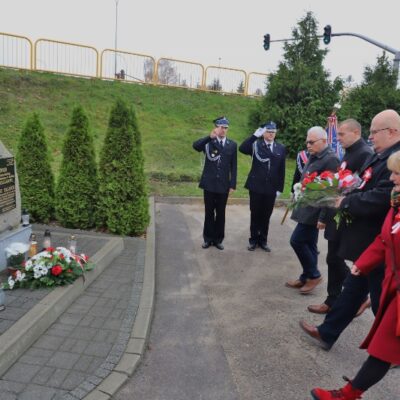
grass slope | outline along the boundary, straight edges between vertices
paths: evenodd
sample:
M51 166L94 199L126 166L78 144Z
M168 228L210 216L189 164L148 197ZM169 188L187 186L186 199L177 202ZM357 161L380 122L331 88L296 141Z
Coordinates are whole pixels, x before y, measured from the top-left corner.
M111 108L117 98L122 98L134 107L142 137L145 160L145 170L149 180L150 192L159 195L180 195L184 196L201 195L201 191L197 187L202 168L203 156L192 149L192 142L198 138L207 135L213 127L211 120L220 115L225 115L230 119L231 125L228 136L239 143L249 134L247 127L248 113L256 105L257 99L239 96L225 96L221 94L147 85L129 84L124 82L68 77L53 74L23 71L0 68L0 139L15 154L18 139L28 115L34 111L38 113L44 127L50 149L53 169L57 178L61 159L61 149L74 106L81 103L88 115L98 157L105 133ZM251 162L250 158L239 153L238 158L238 181L236 197L247 197L247 191L243 187ZM287 196L293 174L294 160L287 160L287 181L285 192Z

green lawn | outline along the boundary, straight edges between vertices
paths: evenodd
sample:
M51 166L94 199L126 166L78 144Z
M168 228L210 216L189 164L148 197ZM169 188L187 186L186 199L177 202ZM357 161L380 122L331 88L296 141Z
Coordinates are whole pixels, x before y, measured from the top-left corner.
M61 160L61 151L63 139L68 127L73 107L77 104L81 104L87 113L90 121L90 129L94 138L97 156L100 151L106 130L110 110L116 98L122 98L134 107L142 137L146 173L148 178L150 192L159 195L198 196L202 194L197 184L202 168L202 155L192 149L192 142L200 137L208 135L212 127L211 120L220 115L226 115L232 124L228 135L239 144L249 134L247 126L248 115L258 100L248 97L223 95L177 88L159 87L149 85L131 84L119 81L103 81L96 79L75 78L46 73L23 71L0 68L0 138L11 151L15 152L19 136L28 115L34 111L38 113L45 129L51 154L53 170L57 176ZM247 197L247 192L243 187L250 165L250 157L238 154L238 185L235 197ZM288 195L295 163L292 159L287 161L287 181L284 195Z

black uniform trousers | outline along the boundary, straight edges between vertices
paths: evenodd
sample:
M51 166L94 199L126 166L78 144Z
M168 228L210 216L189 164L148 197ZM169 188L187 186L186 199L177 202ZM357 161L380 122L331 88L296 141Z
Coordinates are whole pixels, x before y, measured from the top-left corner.
M249 190L250 202L250 211L251 215L250 228L250 236L249 242L251 245L256 244L267 244L269 227L270 218L273 210L276 197L276 193L270 194L258 193Z
M205 219L204 221L203 236L205 242L217 244L222 242L224 238L225 222L225 211L228 197L228 193L217 193L204 190Z
M347 276L350 272L349 268L343 259L337 255L338 249L340 244L340 240L328 240L328 249L326 258L326 262L328 267L328 276L327 291L328 295L326 300L323 302L331 308L341 293L342 292L343 284Z

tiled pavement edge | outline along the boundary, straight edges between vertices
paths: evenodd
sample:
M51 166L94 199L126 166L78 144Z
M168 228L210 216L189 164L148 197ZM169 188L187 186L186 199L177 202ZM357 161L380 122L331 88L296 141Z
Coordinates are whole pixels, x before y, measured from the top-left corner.
M9 349L10 357L15 363L0 379L0 399L8 399L106 399L110 397L134 371L144 351L149 331L153 309L155 260L154 237L154 199L150 199L151 224L147 232L147 240L132 238L124 238L125 249L102 274L98 267L97 278L90 272L92 285L85 284L85 291L70 305L56 304L53 311L49 303L57 303L58 297L54 294L58 289L52 291L43 300L43 309L37 309L38 303L27 313L33 315L33 310L40 312L46 321L46 313L50 315L59 310L61 315L49 329L43 328L41 337L19 358L13 354L14 349ZM72 285L61 290L75 290ZM19 320L10 329L18 326Z
M150 220L150 224L147 230L146 241L145 261L143 279L143 283L138 310L130 334L128 343L122 356L117 364L112 369L111 373L83 399L86 400L106 400L111 398L133 373L137 367L144 353L146 345L149 335L154 306L155 282L155 209L154 198L149 198Z
M81 279L76 280L72 285L56 288L39 301L35 306L16 322L0 336L0 376L4 374L10 367L29 347L34 342L43 334L46 330L90 284L96 280L96 279L112 261L116 257L123 251L123 240L120 238L110 238L104 246L92 257L92 261L96 264L96 268L88 274L84 285Z

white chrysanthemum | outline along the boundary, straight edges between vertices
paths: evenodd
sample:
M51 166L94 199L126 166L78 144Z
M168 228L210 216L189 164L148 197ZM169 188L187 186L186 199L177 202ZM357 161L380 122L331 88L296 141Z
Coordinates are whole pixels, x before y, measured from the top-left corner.
M28 260L25 265L25 269L26 271L30 271L32 268L33 264L31 260Z
M299 181L298 183L294 184L293 188L295 201L297 201L299 198L302 192L302 185Z
M8 284L11 290L12 288L13 290L14 284L15 286L15 282L12 277L12 276L9 276L8 279Z

